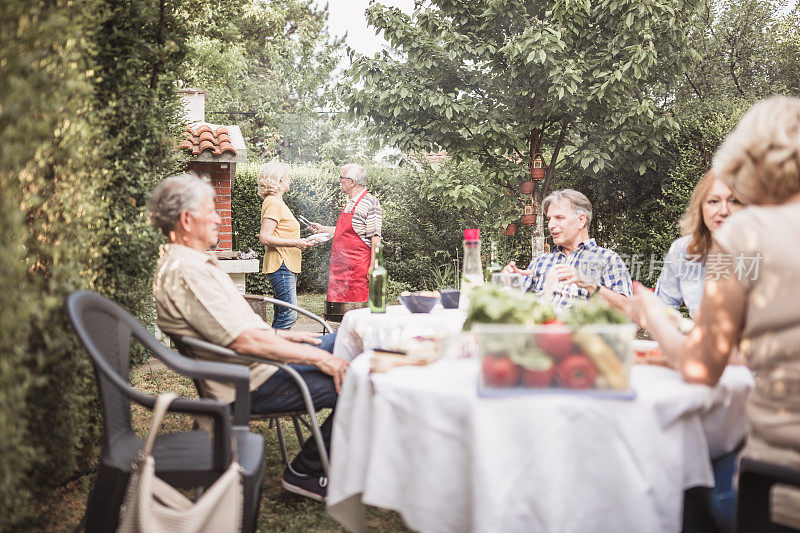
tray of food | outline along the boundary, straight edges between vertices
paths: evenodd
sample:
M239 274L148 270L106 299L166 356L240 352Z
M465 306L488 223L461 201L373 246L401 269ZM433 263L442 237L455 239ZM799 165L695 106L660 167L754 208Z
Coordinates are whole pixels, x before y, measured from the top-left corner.
M633 364L641 364L663 366L669 368L673 368L664 356L659 345L656 341L636 339L632 344L632 348L634 353Z
M532 393L565 393L586 394L599 397L628 399L636 396L630 385L630 368L633 350L632 345L637 328L621 313L613 309L597 298L558 313L548 304L532 294L515 294L489 286L474 290L465 328L469 328L476 335L480 360L478 391L481 396L502 396Z

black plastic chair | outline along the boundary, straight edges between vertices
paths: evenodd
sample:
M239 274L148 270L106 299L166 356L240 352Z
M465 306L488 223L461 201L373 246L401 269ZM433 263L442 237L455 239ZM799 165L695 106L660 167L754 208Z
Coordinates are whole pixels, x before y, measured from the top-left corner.
M739 467L738 498L737 502L736 525L736 533L757 533L769 531L771 527L770 500L770 490L775 485L787 485L800 488L800 470L746 458L742 458Z
M324 473L328 474L329 458L316 416L316 411L307 385L298 372L286 364L275 361L238 353L232 350L195 338L185 336L172 339L179 352L185 355L187 359L194 360L193 349L199 349L216 354L223 357L240 360L247 363L253 362L272 365L284 370L296 383L303 399L306 411L298 411L264 414L243 412L234 408L234 426L238 427L242 426L247 427L250 420L269 420L271 425L276 429L283 459L288 467L290 462L280 419L284 417L290 417L293 421L298 440L302 443L304 439L300 425L304 425L310 431L319 451ZM199 395L204 396L205 392L200 382L195 380ZM300 417L307 415L307 421Z
M130 402L134 401L152 410L156 398L134 389L129 383L129 362L131 341L135 340L179 373L196 378L207 378L234 383L237 391L236 406L241 412L249 412L249 377L247 368L237 365L189 360L171 351L153 337L136 319L115 303L95 293L81 291L70 294L65 300L65 311L79 338L92 358L103 408L104 428L103 452L96 480L88 501L85 519L86 531L106 532L116 530L120 507L128 481L131 465L143 442L134 432L131 425ZM260 502L260 494L264 473L264 442L262 436L253 434L242 428L231 428L230 406L221 402L179 398L171 404L169 411L209 416L214 424L213 441L202 431L190 431L159 435L153 453L158 476L174 486L182 488L208 487L229 466L232 459L232 437L235 442L237 456L243 470L244 502L242 531L254 531Z

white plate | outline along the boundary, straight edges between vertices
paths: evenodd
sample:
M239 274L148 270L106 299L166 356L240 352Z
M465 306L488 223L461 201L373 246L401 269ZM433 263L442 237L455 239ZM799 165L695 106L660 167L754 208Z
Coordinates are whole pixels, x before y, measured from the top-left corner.
M318 243L323 243L328 241L332 239L333 235L324 231L323 233L319 233L313 234L304 239L311 241L315 241Z

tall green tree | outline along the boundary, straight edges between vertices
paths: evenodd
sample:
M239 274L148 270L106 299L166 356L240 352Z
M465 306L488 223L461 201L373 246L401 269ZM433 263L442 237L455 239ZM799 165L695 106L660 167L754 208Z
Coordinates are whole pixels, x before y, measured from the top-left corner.
M193 3L187 6L183 15L189 29L187 70L181 76L182 83L210 91L207 107L207 121L232 122L241 125L250 148L257 155L264 157L280 156L288 161L307 161L316 159L321 145L330 140L332 127L326 113L321 113L331 90L331 74L341 58L342 39L331 39L327 29L328 5L320 6L312 0L265 1L261 0L215 0L196 7ZM227 16L220 16L218 9L222 9Z
M697 4L696 0L639 2L635 0L570 1L564 0L544 4L518 0L434 0L410 14L377 4L367 10L369 25L382 32L392 48L371 58L354 55L349 82L344 89L344 100L353 116L367 119L372 131L404 149L421 150L443 148L456 159L475 158L492 182L512 190L529 177L534 158L541 153L547 166L547 176L534 193L539 203L551 186L557 169L577 162L585 172L600 173L611 163L635 159L639 173L648 168L647 149L671 137L676 125L670 114L664 112L675 93L675 82L691 62L687 31ZM533 242L536 253L543 247L541 212Z
M723 99L743 99L751 102L778 93L795 92L800 89L800 82L797 55L800 50L800 30L798 26L798 6L790 13L781 13L785 2L774 0L702 0L698 15L690 29L690 44L699 53L699 60L684 75L678 94L678 102L684 103L695 100Z

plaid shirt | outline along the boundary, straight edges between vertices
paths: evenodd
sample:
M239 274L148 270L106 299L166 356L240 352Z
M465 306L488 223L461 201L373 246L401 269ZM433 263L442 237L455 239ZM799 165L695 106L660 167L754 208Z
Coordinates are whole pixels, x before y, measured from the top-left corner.
M593 238L579 244L569 256L565 255L560 246L555 245L553 252L541 255L533 260L527 268L533 273L525 282L525 290L539 293L544 290L546 274L557 264L567 264L575 268L581 278L596 280L601 285L617 293L627 296L632 295L632 284L630 275L627 267L619 255L609 249L598 246ZM570 307L575 299L588 300L591 295L587 289L581 288L573 283L556 282L551 303L558 307Z

